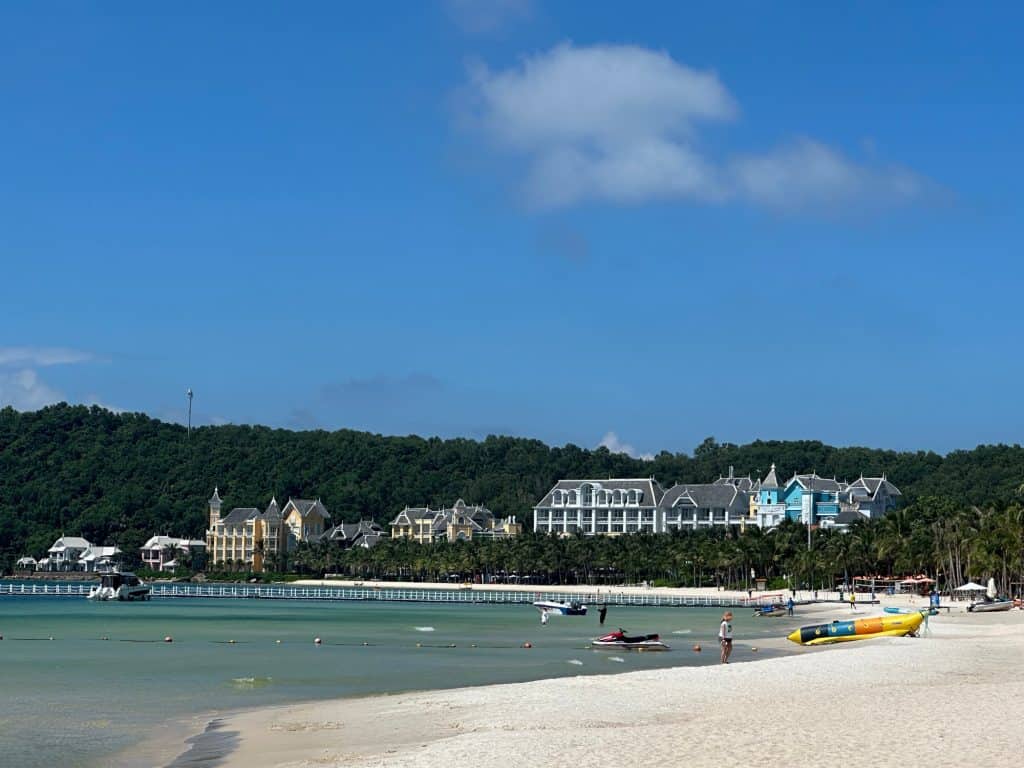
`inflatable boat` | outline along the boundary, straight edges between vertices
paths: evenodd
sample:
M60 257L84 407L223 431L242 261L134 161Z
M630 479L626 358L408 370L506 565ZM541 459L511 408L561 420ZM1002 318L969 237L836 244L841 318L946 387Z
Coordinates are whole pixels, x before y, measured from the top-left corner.
M815 645L871 639L882 637L913 635L920 627L927 611L915 611L914 613L866 618L849 621L834 621L830 623L802 627L789 634L788 639L792 642L803 645Z

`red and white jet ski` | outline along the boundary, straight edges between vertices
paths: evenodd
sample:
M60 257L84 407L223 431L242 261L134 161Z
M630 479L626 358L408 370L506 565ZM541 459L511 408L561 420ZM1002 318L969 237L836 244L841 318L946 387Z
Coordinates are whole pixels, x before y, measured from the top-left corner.
M622 649L634 649L658 651L670 650L669 646L660 640L660 636L656 634L629 636L621 629L591 640L591 646L595 648Z

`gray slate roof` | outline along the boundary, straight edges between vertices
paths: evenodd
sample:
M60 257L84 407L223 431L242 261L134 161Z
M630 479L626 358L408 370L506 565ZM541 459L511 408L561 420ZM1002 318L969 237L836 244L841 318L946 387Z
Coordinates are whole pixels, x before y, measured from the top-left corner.
M897 487L883 477L862 477L850 485L851 488L856 487L862 487L874 498L877 494L880 488L884 488L887 493L893 496L902 495Z
M251 519L259 518L261 514L257 508L251 507L245 508L234 508L225 516L221 520L226 524L239 524Z
M657 505L665 494L664 490L654 478L641 479L574 479L558 481L535 506L540 507L548 507L552 505L552 497L556 490L566 491L577 490L584 484L588 483L600 489L613 491L618 490L624 491L635 490L641 491L643 495L641 506L649 507Z
M749 497L747 493L730 484L679 484L668 490L663 498L660 506L664 510L681 507L692 508L719 508L748 511Z
M330 514L324 506L319 500L299 499L289 499L289 501L285 506L286 511L290 506L295 508L303 518L307 517L314 509L318 510L321 516L325 519L330 519Z
M771 468L768 474L760 484L760 489L776 489L780 488L776 472L776 467L774 463L772 463Z

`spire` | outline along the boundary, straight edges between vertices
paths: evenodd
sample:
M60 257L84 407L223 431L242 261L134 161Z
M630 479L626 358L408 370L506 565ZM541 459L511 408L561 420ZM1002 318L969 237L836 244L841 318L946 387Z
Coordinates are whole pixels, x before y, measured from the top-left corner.
M219 496L219 489L215 486L214 492L208 503L212 506L219 506L223 502Z
M774 462L772 462L770 471L761 484L762 489L776 488L780 488L776 473L776 466Z

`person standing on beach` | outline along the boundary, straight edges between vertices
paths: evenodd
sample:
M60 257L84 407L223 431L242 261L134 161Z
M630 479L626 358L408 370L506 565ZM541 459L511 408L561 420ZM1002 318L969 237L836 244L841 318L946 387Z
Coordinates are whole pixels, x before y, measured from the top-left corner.
M788 616L794 616L794 601L792 597L789 597L787 604L787 612Z
M856 597L855 592L851 590L849 597L850 607L852 612L856 610Z
M731 623L733 616L732 612L727 611L723 616L719 631L719 637L721 649L721 664L728 664L732 649L733 640Z

